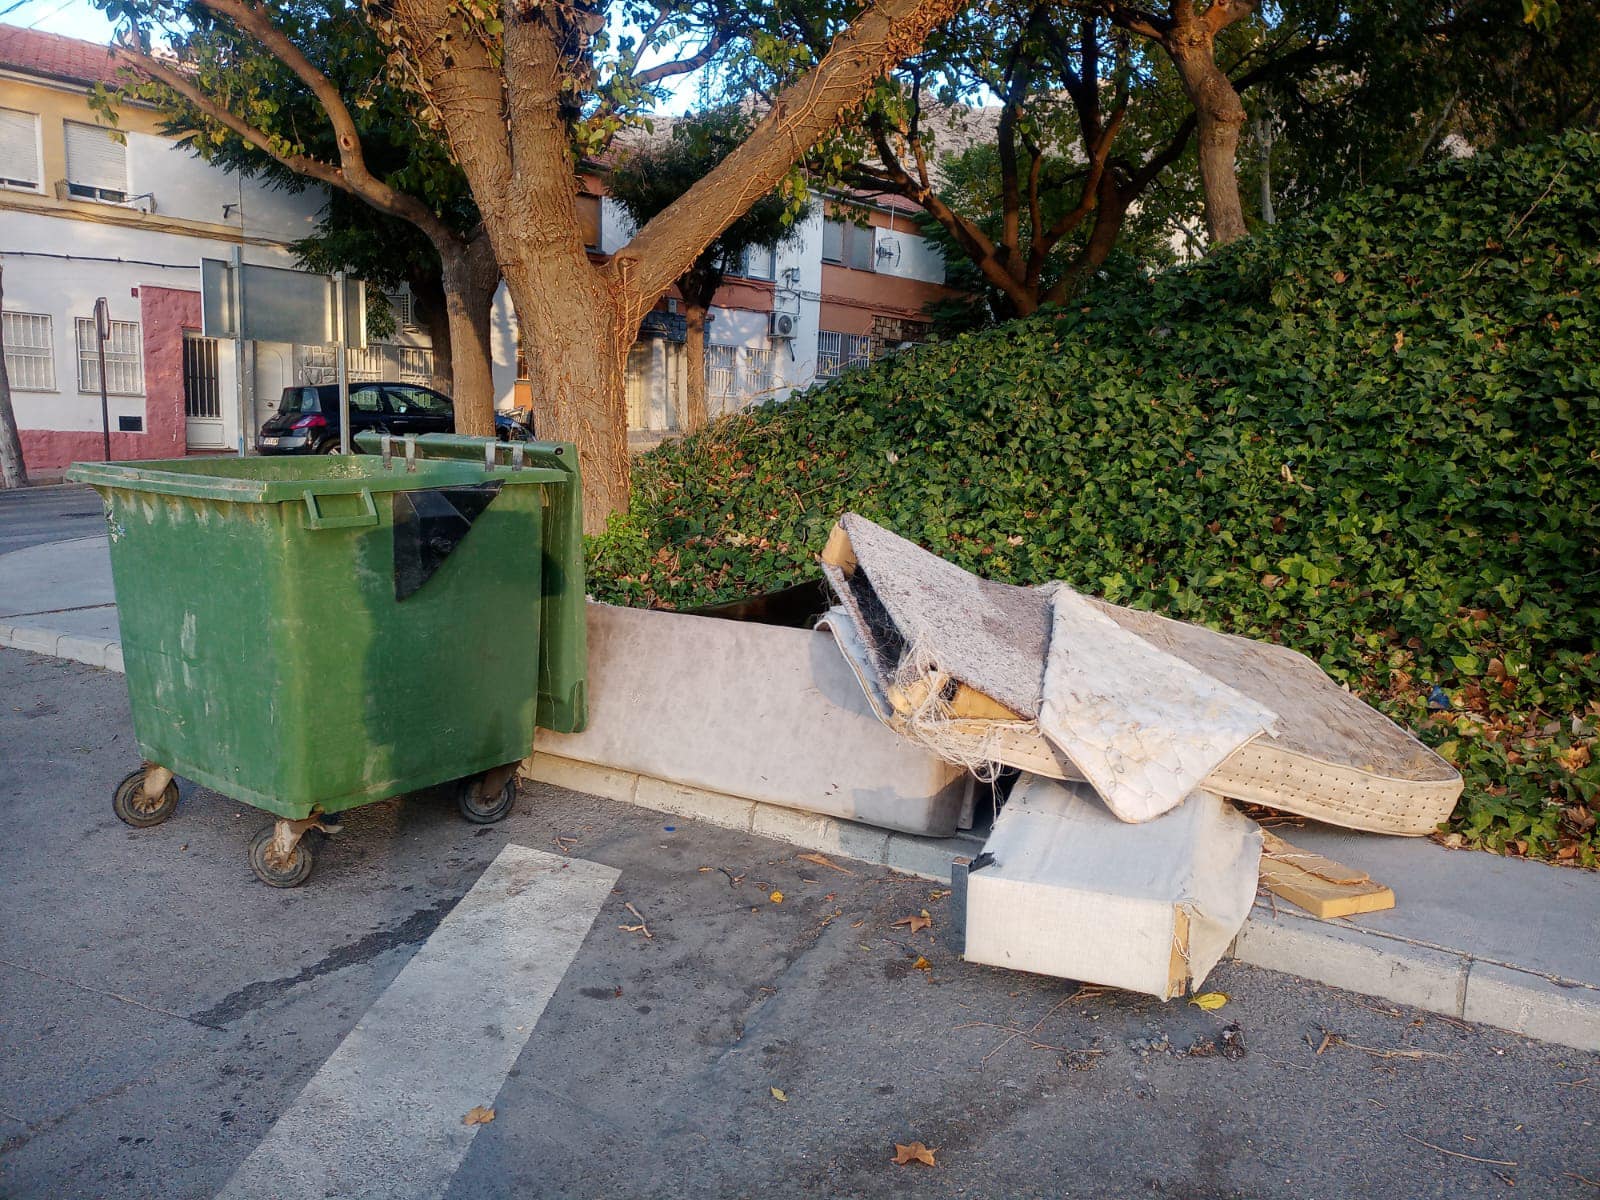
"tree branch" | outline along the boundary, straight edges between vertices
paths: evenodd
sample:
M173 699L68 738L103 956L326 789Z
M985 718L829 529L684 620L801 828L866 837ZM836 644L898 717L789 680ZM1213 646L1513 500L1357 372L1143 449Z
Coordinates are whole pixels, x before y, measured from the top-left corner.
M625 323L638 320L716 237L783 178L793 163L861 103L872 83L888 69L916 52L929 32L956 12L961 0L879 0L857 16L816 66L782 92L745 140L714 169L652 220L602 269L609 273L608 286L618 300Z
M720 34L712 36L696 54L633 73L630 82L633 86L645 87L675 76L691 73L707 65L724 44L724 38Z
M479 210L502 209L510 202L509 185L515 174L510 126L516 122L519 105L536 107L545 101L544 83L535 70L520 70L528 39L542 36L532 31L543 24L532 15L514 16L508 8L502 41L503 65L492 57L483 41L463 26L462 9L431 0L390 0L417 88L441 115L448 108L455 118L443 122L452 153L466 175ZM506 121L509 106L513 121Z
M1247 17L1255 10L1255 0L1213 0L1205 12L1202 19L1208 30L1214 35Z
M248 0L199 0L202 4L252 38L296 76L311 92L332 126L339 152L341 173L351 184L350 190L366 199L368 189L377 194L385 186L370 171L366 165L358 127L339 90L274 23L265 8Z
M1107 17L1115 24L1139 35L1158 42L1162 41L1173 26L1172 18L1159 15L1121 3L1117 0L1105 0L1103 7Z
M275 147L273 140L204 92L179 68L125 44L111 46L112 54L140 73L175 92L207 118L224 127L289 170L350 193L379 210L412 223L427 236L441 253L461 241L426 204L371 175L362 163L360 171L354 173L304 153L286 153Z

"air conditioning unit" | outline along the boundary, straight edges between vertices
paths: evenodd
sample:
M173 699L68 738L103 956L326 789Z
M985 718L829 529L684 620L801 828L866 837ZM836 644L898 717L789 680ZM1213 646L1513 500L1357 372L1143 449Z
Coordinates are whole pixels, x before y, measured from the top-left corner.
M778 339L792 339L797 335L798 321L798 315L785 312L772 312L771 317L771 336Z

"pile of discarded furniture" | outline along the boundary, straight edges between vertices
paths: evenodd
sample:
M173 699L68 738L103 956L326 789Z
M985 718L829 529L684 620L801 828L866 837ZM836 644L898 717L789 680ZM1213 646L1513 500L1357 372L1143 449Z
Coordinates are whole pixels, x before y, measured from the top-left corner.
M1005 765L1023 772L966 879L966 957L971 960L1098 982L1172 998L1198 984L1226 951L1253 903L1262 861L1263 831L1229 801L1242 801L1357 829L1411 836L1430 832L1449 815L1462 787L1458 772L1402 729L1344 690L1308 659L1292 651L1096 600L1059 583L1031 589L982 580L852 513L837 524L823 557L823 570L840 603L825 618L880 721L939 755L987 773ZM1272 838L1266 880L1326 913L1369 910L1393 901L1392 891Z
M1198 986L1237 935L1261 885L1318 916L1348 915L1394 905L1390 889L1264 832L1239 803L1365 831L1412 836L1430 833L1450 814L1463 784L1454 768L1293 651L1100 601L1065 586L1022 587L984 581L859 516L846 514L823 553L823 571L837 601L812 632L589 606L591 724L579 735L540 735L540 751L726 794L915 833L946 836L972 820L973 781L1004 777L1010 791L981 854L962 866L968 960L1176 997Z

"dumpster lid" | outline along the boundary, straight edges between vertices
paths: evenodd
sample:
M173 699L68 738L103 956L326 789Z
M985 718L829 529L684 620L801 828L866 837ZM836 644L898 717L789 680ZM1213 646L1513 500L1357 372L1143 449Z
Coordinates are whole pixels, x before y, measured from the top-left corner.
M66 478L99 488L245 503L303 502L308 493L319 496L384 493L480 484L492 480L504 485L566 483L571 477L564 471L542 467L487 467L480 463L441 459L418 460L409 471L403 461L395 459L387 469L378 455L298 456L203 458L72 464Z

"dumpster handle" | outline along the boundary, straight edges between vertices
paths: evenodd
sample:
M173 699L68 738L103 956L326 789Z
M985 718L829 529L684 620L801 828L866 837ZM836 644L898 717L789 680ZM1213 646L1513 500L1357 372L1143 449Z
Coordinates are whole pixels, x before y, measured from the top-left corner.
M313 530L372 526L378 523L379 519L370 489L362 489L359 494L364 506L365 511L354 514L341 516L325 516L320 511L317 494L310 490L303 493L307 512L305 520L306 527Z

